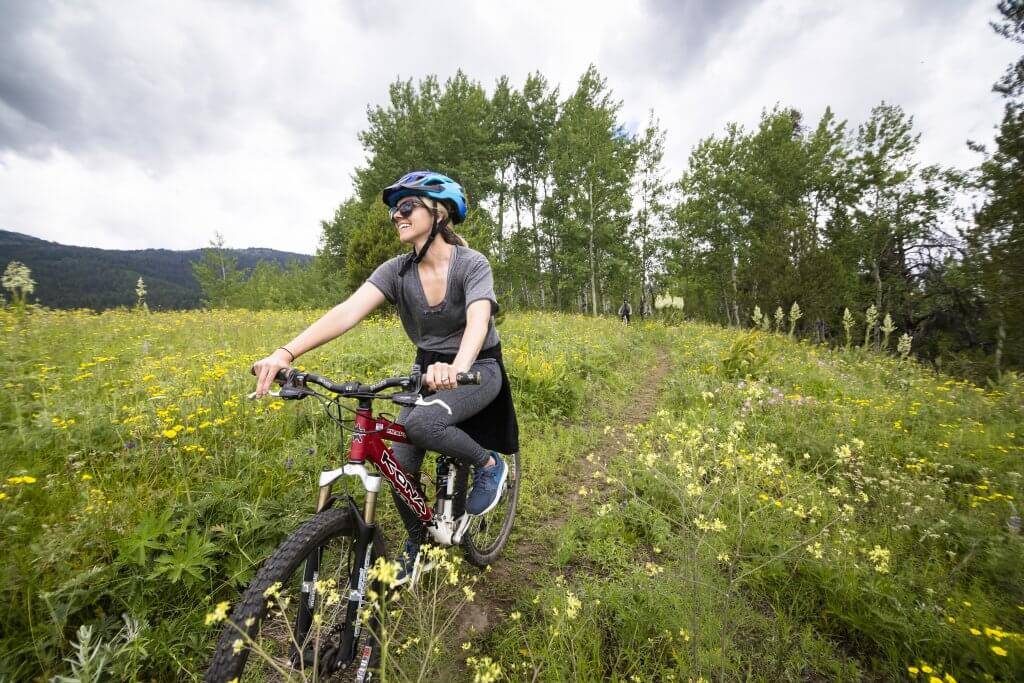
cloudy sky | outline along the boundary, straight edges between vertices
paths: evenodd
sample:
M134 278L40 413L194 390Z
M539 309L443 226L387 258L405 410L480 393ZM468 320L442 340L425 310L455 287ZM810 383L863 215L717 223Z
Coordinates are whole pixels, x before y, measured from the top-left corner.
M0 0L0 227L70 244L124 249L202 247L218 229L231 247L262 246L312 254L319 240L319 225L351 191L351 173L364 159L356 134L365 126L367 106L384 103L392 80L434 74L444 79L460 67L490 90L501 73L520 83L535 69L568 92L589 63L596 64L623 105L623 117L629 125L641 125L652 108L669 135L665 166L673 178L683 170L692 145L733 121L752 126L763 108L779 103L800 109L813 122L827 106L856 126L880 100L902 105L922 132L921 161L966 167L977 162L964 140L990 141L1003 106L990 87L1020 49L991 31L995 0L835 1L557 1L396 3L371 0L67 3L38 0Z

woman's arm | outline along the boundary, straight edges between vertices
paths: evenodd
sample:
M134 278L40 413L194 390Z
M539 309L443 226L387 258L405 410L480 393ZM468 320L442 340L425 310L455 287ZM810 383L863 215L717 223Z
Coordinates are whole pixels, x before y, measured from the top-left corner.
M320 346L342 335L355 326L379 305L385 301L385 297L377 287L365 281L349 298L326 313L286 345L287 349L297 358L303 354Z
M480 299L472 303L467 309L466 327L461 340L459 351L451 364L435 363L428 368L424 377L427 387L433 390L456 388L456 375L461 372L468 372L477 358L488 332L492 305L490 300Z
M280 369L289 367L291 363L301 355L317 347L342 335L356 325L385 300L383 293L375 285L365 282L349 298L326 313L282 348L277 349L269 356L254 364L253 368L257 378L256 396L263 396L269 390L275 376Z

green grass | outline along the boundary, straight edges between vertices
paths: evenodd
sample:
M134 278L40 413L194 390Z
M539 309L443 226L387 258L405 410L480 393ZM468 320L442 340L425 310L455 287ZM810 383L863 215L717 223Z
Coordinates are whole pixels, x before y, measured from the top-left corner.
M1024 441L1024 383L1010 376L997 390L985 390L865 350L833 351L767 334L738 338L739 332L694 324L629 326L584 316L510 315L500 329L520 414L525 477L516 529L506 559L513 578L501 600L511 614L464 653L453 641L427 669L428 678L472 677L496 663L507 680L820 680L899 679L1014 680L1024 677L1024 551L1018 514ZM312 512L317 472L340 457L337 432L313 403L246 402L249 363L306 325L314 315L295 312L127 313L38 312L21 318L0 312L0 355L6 401L0 403L0 541L4 549L0 591L9 608L0 615L0 678L23 680L68 673L81 625L92 626L92 639L118 645L106 672L115 680L198 678L216 635L202 623L216 601L233 599L284 534ZM396 321L381 317L301 360L302 365L337 379L378 377L408 370L412 351ZM645 424L616 431L627 447L599 461L600 479L585 483L593 491L567 512L566 500L581 485L574 462L607 440L605 425L617 425L660 347L672 358L657 410ZM517 576L517 549L531 545L547 560L540 574ZM381 518L392 548L402 539L390 501Z
M918 366L859 351L836 352L763 334L737 345L735 331L685 324L676 330L671 345L675 368L659 414L629 434L631 446L605 464L609 492L566 526L557 546L564 579L552 580L539 596L520 596L518 627L494 635L485 647L499 653L502 667L523 676L539 670L545 680L891 680L896 679L1019 680L1024 671L1024 547L1016 514L1022 491L1021 460L1024 449L1024 384L1011 378L1000 391L988 391L924 371ZM747 352L752 343L760 360L745 380L736 373L735 350ZM583 604L574 618L567 618L566 605L576 598Z
M202 623L214 602L236 598L264 557L314 508L316 477L323 465L339 462L338 434L315 403L246 402L253 381L246 371L251 362L304 327L315 316L300 312L138 314L121 311L95 315L83 312L40 312L24 317L1 312L0 355L6 394L0 409L3 457L0 475L0 538L4 551L0 590L9 608L0 619L0 676L18 680L67 672L79 625L93 626L93 641L116 642L127 618L137 621L137 636L116 656L108 673L121 680L154 676L160 680L200 677L216 635ZM514 315L499 327L520 416L525 475L519 537L558 507L563 484L557 463L571 461L589 437L578 423L603 414L637 378L618 361L631 352L638 329L624 334L616 321L552 315ZM371 319L343 338L302 358L300 365L339 380L376 378L408 371L414 353L395 319ZM391 500L385 502L381 519L393 549L402 541ZM648 349L637 349L638 363L646 362Z

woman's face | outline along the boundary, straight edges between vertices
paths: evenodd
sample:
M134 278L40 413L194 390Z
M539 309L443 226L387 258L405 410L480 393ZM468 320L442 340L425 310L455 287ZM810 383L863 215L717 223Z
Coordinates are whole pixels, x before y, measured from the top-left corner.
M392 221L398 231L399 238L402 243L409 244L424 240L429 236L433 221L433 215L419 199L414 197L406 197L399 201L393 216ZM411 208L411 214L406 210ZM402 215L408 212L408 216Z

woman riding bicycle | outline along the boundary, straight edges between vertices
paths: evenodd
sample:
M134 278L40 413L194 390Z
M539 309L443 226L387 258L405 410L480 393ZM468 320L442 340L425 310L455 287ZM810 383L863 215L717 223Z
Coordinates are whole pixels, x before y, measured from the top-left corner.
M396 306L405 331L417 349L416 363L424 372L424 384L430 391L445 391L442 403L402 408L398 418L412 444L393 443L398 464L417 482L425 450L437 451L474 468L473 484L466 501L466 512L475 515L485 514L497 504L509 469L499 454L518 452L518 428L493 317L499 307L493 290L493 275L487 258L471 248L450 227L465 220L468 205L463 187L450 178L430 170L407 173L381 194L401 242L412 246L412 251L384 262L349 298L331 310L288 343L254 365L258 396L266 395L279 369L288 368L298 357L348 331L386 300ZM421 545L426 541L424 529L416 514L392 491L409 536L399 556L400 578L411 571ZM462 372L479 372L480 385L459 386L455 377Z

